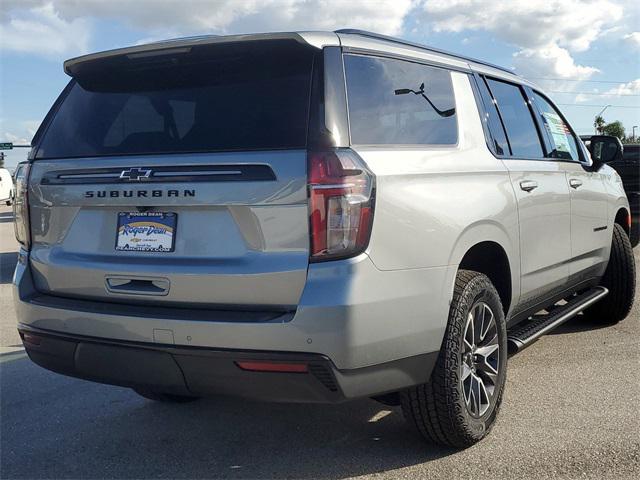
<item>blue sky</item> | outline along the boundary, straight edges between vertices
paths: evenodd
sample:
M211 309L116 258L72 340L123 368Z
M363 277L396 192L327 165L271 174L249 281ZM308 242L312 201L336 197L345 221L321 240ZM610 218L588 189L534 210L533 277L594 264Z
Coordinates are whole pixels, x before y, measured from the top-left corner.
M360 28L397 36L482 59L508 67L536 82L558 103L578 133L591 133L593 118L605 105L612 105L603 113L606 121L621 120L630 135L633 125L640 125L640 2L627 0L514 0L508 1L450 0L139 0L134 2L121 0L3 0L0 17L0 141L29 142L38 125L68 80L62 69L63 60L81 54L160 39L208 33L223 34L286 30L333 30L339 28ZM7 164L11 166L25 158L27 148L8 152Z

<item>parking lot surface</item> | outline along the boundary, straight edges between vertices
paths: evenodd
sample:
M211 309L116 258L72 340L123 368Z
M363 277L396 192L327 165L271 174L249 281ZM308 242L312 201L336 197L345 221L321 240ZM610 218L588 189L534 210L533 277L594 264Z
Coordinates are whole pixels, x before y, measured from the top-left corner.
M17 251L9 208L1 207L0 216L0 478L325 478L338 479L360 476L375 478L506 478L554 478L633 479L640 477L640 317L637 300L632 315L616 326L600 327L577 317L509 360L508 383L498 423L488 438L463 452L426 445L404 422L400 411L366 399L336 406L322 405L266 404L231 398L212 398L185 405L166 405L149 402L127 389L101 385L57 375L33 365L21 350L11 298L10 282Z

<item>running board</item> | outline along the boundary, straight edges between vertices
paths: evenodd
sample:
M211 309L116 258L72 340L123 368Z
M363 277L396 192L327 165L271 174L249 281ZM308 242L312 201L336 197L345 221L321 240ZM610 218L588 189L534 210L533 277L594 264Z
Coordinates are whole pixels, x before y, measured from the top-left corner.
M604 287L599 286L591 289L570 299L566 304L558 306L552 307L550 312L538 319L532 318L521 323L515 326L513 330L508 331L507 337L509 353L516 353L530 345L543 335L549 332L559 326L585 309L595 303L608 294L608 290Z

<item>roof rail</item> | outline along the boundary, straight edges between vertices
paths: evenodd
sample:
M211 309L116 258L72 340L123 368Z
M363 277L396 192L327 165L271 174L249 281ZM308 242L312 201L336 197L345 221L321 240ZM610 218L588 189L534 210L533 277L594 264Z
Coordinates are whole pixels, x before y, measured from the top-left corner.
M428 51L452 57L466 61L484 65L509 73L513 75L518 75L511 70L485 61L483 61L447 51L427 46L417 43L389 36L363 30L355 29L342 29L334 31L337 34L348 34L359 35L391 42L418 48Z

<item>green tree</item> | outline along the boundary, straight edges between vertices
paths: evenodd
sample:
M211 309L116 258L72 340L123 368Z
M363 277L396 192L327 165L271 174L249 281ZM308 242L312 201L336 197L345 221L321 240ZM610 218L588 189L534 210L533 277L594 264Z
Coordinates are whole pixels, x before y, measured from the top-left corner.
M622 140L625 136L625 131L624 127L620 121L615 121L605 125L602 129L603 134L617 137Z
M604 126L605 126L605 121L603 117L599 115L595 117L594 122L594 127L596 130L598 134L602 134Z

